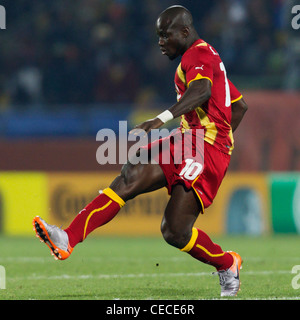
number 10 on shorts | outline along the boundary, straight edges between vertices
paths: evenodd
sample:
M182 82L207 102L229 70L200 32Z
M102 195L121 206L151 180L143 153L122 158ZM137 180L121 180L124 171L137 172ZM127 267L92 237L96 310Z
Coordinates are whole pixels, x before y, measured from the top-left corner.
M181 171L179 175L182 177L183 177L188 180L193 180L201 173L203 169L203 165L200 163L196 162L192 159L186 159L184 160L186 164Z

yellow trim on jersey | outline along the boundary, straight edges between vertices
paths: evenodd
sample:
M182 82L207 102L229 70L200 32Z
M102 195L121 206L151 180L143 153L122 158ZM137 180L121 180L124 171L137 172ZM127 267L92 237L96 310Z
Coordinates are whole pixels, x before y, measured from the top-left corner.
M204 136L204 140L211 144L214 144L218 132L216 127L215 123L210 121L204 110L200 107L197 107L195 110L197 114L199 119L202 126L205 127L206 131Z
M100 208L93 210L88 216L85 223L84 229L83 240L84 240L86 236L86 232L88 224L89 221L93 214L97 212L101 211L108 207L112 202L112 200L109 200L105 205Z
M200 176L199 174L199 176L195 178L191 185L197 196L201 204L202 208L202 214L203 214L205 209L204 206L203 202L200 196L194 186L194 183L197 181Z
M232 100L231 103L231 104L238 101L239 100L243 98L243 95L242 95L236 99Z
M232 145L229 149L229 150L228 154L231 155L234 148L234 140L232 130L231 128L228 134L231 140Z
M229 126L230 130L228 134L231 141L232 146L229 148L229 150L228 154L231 155L232 153L233 148L234 150L234 139L232 130L231 126L228 122L224 120L225 123Z
M179 78L182 82L185 86L186 84L186 79L185 74L182 69L181 67L181 63L180 63L177 68L177 71L176 71Z
M185 252L189 252L193 247L198 237L198 231L194 226L192 229L192 235L190 241L188 243L184 248L180 249L180 251Z
M121 206L119 207L123 207L125 204L124 200L120 197L110 188L107 188L103 190L103 193L113 200L114 201L116 202Z
M205 42L203 43L201 43L195 46L195 47L202 46L207 46L207 43Z
M202 250L208 255L211 257L220 257L224 255L225 253L225 252L218 254L214 254L210 252L205 248L202 246L198 244L197 243L196 247L201 249Z
M181 131L182 133L186 132L184 131L190 129L190 127L187 120L186 119L184 114L182 115L181 116L181 122L182 126Z
M199 72L196 77L194 79L190 80L188 84L187 83L187 87L189 87L190 83L196 80L204 79L208 79L211 83L212 86L213 84L212 80L208 77L202 76Z

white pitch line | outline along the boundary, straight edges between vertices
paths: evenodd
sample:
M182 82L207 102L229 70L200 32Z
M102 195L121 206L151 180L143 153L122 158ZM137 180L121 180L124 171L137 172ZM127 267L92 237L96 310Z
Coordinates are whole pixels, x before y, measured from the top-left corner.
M112 261L141 261L145 262L146 261L159 262L163 261L180 262L185 262L191 259L187 256L182 257L150 257L146 258L128 257L110 257L109 259ZM49 257L31 257L27 256L11 257L0 257L0 264L7 263L46 263L53 260ZM260 257L253 257L249 256L244 258L244 261L248 261L251 262L255 261L278 260L278 257L271 258L265 257L264 258ZM86 258L82 258L84 262L98 262L107 261L108 257L90 257ZM300 265L300 257L280 257L283 261L287 262L288 261L293 262L298 261Z
M165 277L192 277L211 276L213 272L200 272L196 273L153 273L147 274L143 273L135 274L109 274L87 275L71 275L67 274L57 275L50 276L46 275L33 274L28 276L20 277L7 277L7 279L11 281L30 280L69 280L102 279L111 279L134 278L143 278L150 277L148 278ZM264 275L285 274L291 274L291 271L287 270L278 270L276 271L248 271L242 272L242 275Z
M120 261L125 262L136 261L140 262L149 261L160 262L160 261L183 262L187 261L191 258L189 257L152 257L148 258L124 257L109 257L109 260L114 261ZM16 263L45 263L53 260L50 256L48 257L29 257L25 256L15 257L0 257L0 263L11 263L9 262ZM107 261L108 257L90 257L81 259L85 262L100 262Z
M27 256L21 257L21 256L19 257L0 257L0 263L20 263L44 263L48 261L50 260L42 257L25 257Z

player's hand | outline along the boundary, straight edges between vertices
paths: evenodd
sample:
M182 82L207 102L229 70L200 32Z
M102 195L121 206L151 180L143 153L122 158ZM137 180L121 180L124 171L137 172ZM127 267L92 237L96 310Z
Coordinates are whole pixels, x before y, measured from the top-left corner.
M149 133L151 129L156 129L160 127L164 124L160 119L156 118L152 119L150 119L136 126L135 127L135 128L128 133L136 135L141 133L143 131L147 133Z

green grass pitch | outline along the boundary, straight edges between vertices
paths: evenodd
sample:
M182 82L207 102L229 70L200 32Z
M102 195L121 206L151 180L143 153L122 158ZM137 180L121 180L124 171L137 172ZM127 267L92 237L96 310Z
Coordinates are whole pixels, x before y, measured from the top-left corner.
M54 261L47 246L39 242L33 233L32 237L21 238L0 236L0 264L6 269L6 289L0 290L0 300L26 300L30 299L55 300L75 299L80 300L111 300L115 299L126 300L181 300L220 299L220 288L217 276L212 275L214 268L194 260L187 254L167 245L162 238L90 237L76 247L68 260L64 261ZM241 290L237 296L229 299L290 299L294 300L300 298L300 290L292 287L292 280L296 275L291 272L293 267L300 264L300 237L295 235L278 235L265 237L228 236L212 239L221 245L224 250L234 250L241 254L244 261L241 273ZM295 282L300 284L300 279Z

